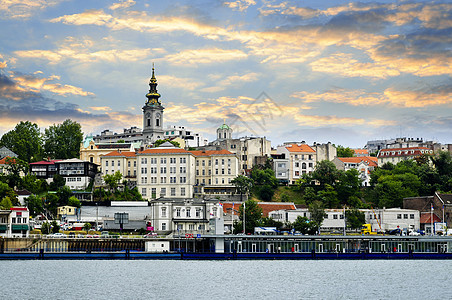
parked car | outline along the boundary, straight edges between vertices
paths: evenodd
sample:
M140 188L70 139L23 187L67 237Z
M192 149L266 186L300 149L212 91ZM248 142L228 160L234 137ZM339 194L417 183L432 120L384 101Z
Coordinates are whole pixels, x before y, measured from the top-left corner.
M66 235L62 233L56 233L48 235L48 237L55 238L66 238Z
M142 237L146 238L152 238L158 235L156 234L158 233L152 232L150 233L148 233Z

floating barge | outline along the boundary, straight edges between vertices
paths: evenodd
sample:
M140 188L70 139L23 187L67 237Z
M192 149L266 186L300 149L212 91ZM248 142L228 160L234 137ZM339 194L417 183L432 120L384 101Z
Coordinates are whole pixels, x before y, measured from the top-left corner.
M452 237L430 236L308 236L226 235L203 235L183 234L170 237L146 239L142 237L128 238L64 238L60 239L44 238L32 238L0 239L0 260L43 259L134 259L227 260L301 260L344 259L348 260L365 259L452 259Z

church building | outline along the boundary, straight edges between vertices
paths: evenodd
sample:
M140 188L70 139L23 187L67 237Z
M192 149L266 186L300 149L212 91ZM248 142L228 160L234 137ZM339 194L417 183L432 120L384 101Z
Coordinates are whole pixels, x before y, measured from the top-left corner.
M152 76L149 83L150 89L148 93L146 94L147 100L142 108L143 112L143 144L151 144L157 140L164 138L163 121L163 114L164 108L161 103L159 99L161 95L157 91L157 80L154 73L154 68L152 68Z

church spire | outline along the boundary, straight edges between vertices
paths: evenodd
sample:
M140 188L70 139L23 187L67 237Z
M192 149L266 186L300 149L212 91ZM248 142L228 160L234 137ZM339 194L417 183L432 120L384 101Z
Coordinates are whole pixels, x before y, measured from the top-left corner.
M154 64L153 62L152 75L149 85L150 87L149 93L145 94L148 99L146 103L146 105L161 105L161 103L159 100L160 96L161 96L157 91L157 80L155 76L155 73Z

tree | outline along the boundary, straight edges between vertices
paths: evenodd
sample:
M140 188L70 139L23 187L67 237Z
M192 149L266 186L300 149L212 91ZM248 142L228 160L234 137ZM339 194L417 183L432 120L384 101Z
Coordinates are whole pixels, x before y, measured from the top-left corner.
M117 188L121 179L122 179L122 174L118 171L117 171L113 174L107 174L103 177L105 182L109 187L110 191L112 192L116 191Z
M281 194L280 197L280 201L283 202L289 202L290 200L290 196L286 193L285 192Z
M6 133L1 137L0 142L0 147L4 146L12 151L18 155L18 159L20 159L28 163L40 160L42 157L42 137L38 125L34 123L28 121L24 122L22 121L16 125L14 129Z
M71 197L72 193L71 189L67 186L62 186L64 187L59 188L57 192L58 200L58 205L67 205L70 197Z
M35 195L31 195L25 199L25 203L29 210L31 216L35 217L36 216L44 211L44 204L42 198L39 197Z
M60 188L66 185L64 184L66 183L64 177L58 174L56 174L53 176L53 180L50 184L50 190L55 191L56 191Z
M238 193L239 191L241 198L240 200L242 201L242 195L248 193L252 186L253 182L251 179L245 176L241 175L239 175L230 182L236 187Z
M298 216L297 218L292 224L295 231L305 234L313 235L316 233L317 229L317 225L316 223L311 221L306 217Z
M265 217L260 220L261 225L265 227L276 227L278 231L280 229L285 225L282 222L274 220L274 219L269 217Z
M308 205L314 201L318 200L318 197L314 189L314 188L308 186L304 189L303 200L304 200L307 205L308 203Z
M18 200L17 195L14 191L8 184L1 182L0 183L0 200L1 200L6 197L8 197L10 201L11 201L13 205L18 205L19 201Z
M345 215L347 226L351 228L352 229L356 229L361 228L361 227L365 222L365 214L357 209L351 209L345 211Z
M318 162L315 167L315 170L310 174L312 178L313 179L318 181L320 185L321 188L323 189L326 184L328 184L332 186L334 186L336 182L339 178L339 173L336 167L333 162L327 160L323 160L323 161Z
M58 196L54 193L47 193L44 199L44 206L45 210L49 213L51 218L57 214L57 209L59 200Z
M52 233L58 233L60 231L60 227L56 221L57 220L53 220L50 225L51 225L51 229Z
M46 129L45 128L44 141L44 151L45 155L52 158L67 159L71 158L80 157L80 144L83 139L83 135L80 124L69 119L67 119L61 124L55 125L55 124Z
M318 198L324 203L322 204L326 206L329 208L335 208L339 206L338 194L334 189L332 185L326 184L324 190L320 190L318 193Z
M0 202L0 209L8 210L13 207L13 205L9 197L7 196L3 198Z
M243 218L244 212L243 212L245 209L245 229L246 233L252 233L254 232L254 228L259 226L262 216L262 208L258 205L257 201L255 201L250 199L240 206L239 211L239 218L243 223Z
M48 222L44 222L41 227L41 233L44 234L49 234L50 232L50 224Z
M6 168L7 172L6 177L6 181L10 187L14 189L15 188L20 186L22 182L22 178L21 177L28 172L28 163L20 159L16 158L12 158L8 157L7 159L6 157Z
M180 144L177 142L172 140L166 139L159 139L154 142L154 147L158 147L162 144L166 142L170 142L172 144L176 147L180 148Z
M323 203L319 201L313 201L309 206L309 211L311 215L311 221L315 222L315 224L317 231L318 231L323 222L325 217L327 216L324 209Z
M356 201L361 197L361 181L359 178L359 171L355 169L351 169L346 171L339 171L339 178L336 184L335 191L336 189L338 200L342 205L346 204L354 206L360 206L360 201ZM353 204L350 202L356 202Z
M68 200L68 204L69 206L73 206L78 208L82 207L81 206L80 200L75 197L76 196L71 196Z
M346 148L340 145L339 144L336 148L337 152L337 157L353 157L354 155L354 150L348 147L346 147Z
M85 223L83 226L83 230L88 231L90 230L92 226L91 225L90 223Z
M20 188L25 189L35 194L39 194L44 192L47 191L48 186L46 181L42 179L37 179L35 175L31 174L24 175L21 180L20 187Z

